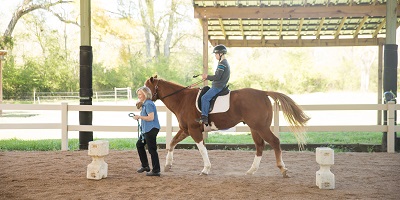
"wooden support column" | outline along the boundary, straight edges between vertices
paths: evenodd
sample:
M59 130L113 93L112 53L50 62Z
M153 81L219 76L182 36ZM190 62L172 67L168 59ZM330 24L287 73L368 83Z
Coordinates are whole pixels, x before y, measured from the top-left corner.
M383 102L382 98L383 90L383 44L379 44L378 53L378 85L377 102L378 104L382 104ZM377 125L382 125L382 110L378 110L377 120Z
M208 21L205 17L204 19L202 19L203 38L203 74L208 74ZM203 132L203 140L208 138L208 132ZM204 81L203 86L207 86L208 85L208 81Z

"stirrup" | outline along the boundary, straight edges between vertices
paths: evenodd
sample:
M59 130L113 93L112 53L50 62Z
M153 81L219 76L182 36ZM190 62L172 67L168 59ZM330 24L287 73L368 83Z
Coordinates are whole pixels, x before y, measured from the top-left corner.
M208 124L208 117L203 115L201 117L195 120L197 122L201 124L209 125Z

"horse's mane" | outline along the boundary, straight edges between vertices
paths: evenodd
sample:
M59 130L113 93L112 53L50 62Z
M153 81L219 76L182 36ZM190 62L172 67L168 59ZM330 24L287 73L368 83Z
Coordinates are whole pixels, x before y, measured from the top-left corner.
M168 83L170 86L175 88L176 87L183 88L184 86L183 85L168 81L167 81L163 79L158 78L160 79L157 80Z

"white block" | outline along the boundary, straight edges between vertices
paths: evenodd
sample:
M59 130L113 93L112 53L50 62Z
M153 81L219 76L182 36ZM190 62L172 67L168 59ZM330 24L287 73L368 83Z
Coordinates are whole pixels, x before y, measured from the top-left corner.
M321 189L334 189L335 187L335 177L333 173L329 169L323 169L323 167L322 166L320 170L316 172L316 185Z
M335 187L335 178L334 174L330 171L330 167L334 164L334 153L333 149L326 147L318 147L316 150L316 160L319 165L320 163L320 168L321 169L316 172L316 185L321 189L334 189Z
M95 157L92 162L87 167L87 179L90 179L99 180L107 177L108 168L108 164L104 162L104 158L99 158Z
M109 142L104 140L96 140L98 141L93 141L89 142L89 144L88 155L92 157L92 161L87 167L87 179L90 179L99 180L107 177L108 169L108 164L104 161L104 157L109 154Z
M321 165L333 165L334 163L334 150L330 148L326 147L319 147L317 148L316 149L316 162Z
M93 141L89 142L89 146L88 155L91 156L105 156L109 154L109 142L105 140L96 140L98 141Z

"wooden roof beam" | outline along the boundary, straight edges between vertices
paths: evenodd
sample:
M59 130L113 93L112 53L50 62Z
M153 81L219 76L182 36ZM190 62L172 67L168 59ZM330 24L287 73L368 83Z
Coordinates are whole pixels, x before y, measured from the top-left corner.
M342 18L341 22L337 29L337 30L334 35L334 37L336 40L339 36L340 32L342 29L347 18L348 17L343 17L345 18Z
M297 37L299 40L301 37L302 27L304 22L304 18L301 18L300 23L299 21L299 25Z
M225 39L227 39L227 34L226 34L224 25L221 18L219 18L219 22L222 33Z
M386 18L384 18L381 23L377 28L374 33L373 32L372 38L376 38L379 32L386 23Z
M243 39L245 39L244 31L242 18L239 18L239 23L241 35L242 35Z
M318 29L316 33L316 38L319 39L320 37L320 32L323 26L325 19L325 17L323 17L320 22Z
M318 18L327 17L325 18L334 17L353 17L376 16L386 16L386 5L358 5L354 4L351 6L330 6L294 7L200 7L194 6L194 18L213 18L215 19L220 18ZM397 5L397 10L400 10L400 5ZM397 16L400 16L400 12L397 12Z
M368 16L365 16L358 26L354 34L353 33L353 38L356 38L357 37L359 32L360 32L361 29L364 25L368 18Z
M271 39L265 40L263 44L261 40L245 40L247 41L239 40L225 40L221 39L221 40L216 39L214 40L210 40L211 44L223 44L229 47L323 47L346 46L377 46L385 43L385 38L359 38L355 39L339 39L341 40L333 39L317 39L319 40L311 39L301 39L301 41L295 40L291 40ZM264 46L260 46L261 43Z
M283 38L282 34L283 26L283 18L281 18L280 21L279 35L279 38L282 39Z

